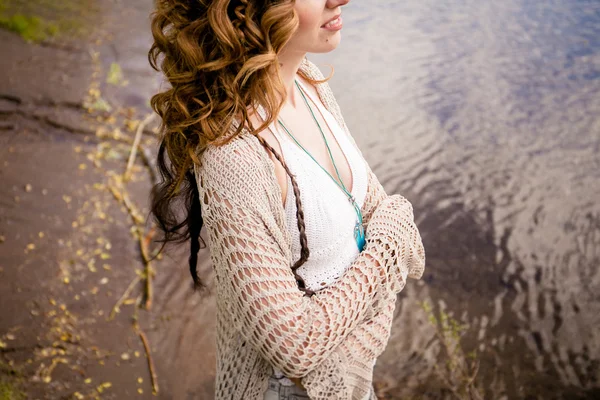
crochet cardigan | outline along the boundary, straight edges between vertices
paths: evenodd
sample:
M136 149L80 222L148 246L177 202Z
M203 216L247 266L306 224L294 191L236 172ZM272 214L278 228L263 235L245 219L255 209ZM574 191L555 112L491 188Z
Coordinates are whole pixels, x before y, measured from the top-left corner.
M337 281L309 297L299 290L291 268L293 264L290 235L286 224L280 189L272 160L255 136L245 129L226 145L209 145L200 155L200 165L194 165L217 290L217 364L215 394L216 400L262 400L274 367L279 368L287 377L301 377L310 399L376 399L372 385L373 367L376 359L383 351L389 338L397 292L401 291L408 277L420 279L424 271L425 256L419 232L414 222L412 205L401 195L388 196L366 162L368 177L367 195L362 208L367 244L355 261ZM358 149L347 128L328 83L315 85L322 102L333 115ZM305 57L300 67L300 74L318 80L325 79L319 69Z

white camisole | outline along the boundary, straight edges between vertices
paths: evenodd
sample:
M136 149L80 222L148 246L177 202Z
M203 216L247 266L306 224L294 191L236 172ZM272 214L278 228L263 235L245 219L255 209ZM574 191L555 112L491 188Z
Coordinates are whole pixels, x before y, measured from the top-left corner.
M353 262L359 253L354 234L357 215L347 196L314 160L300 148L276 121L269 127L280 143L283 157L291 172L295 175L299 188L304 212L306 232L310 255L307 261L296 271L304 280L307 288L316 291L325 287L334 282ZM305 95L310 99L313 112L320 111L349 163L352 174L352 193L359 207L363 205L367 190L367 172L365 162L333 115L328 111L320 101L315 101L304 87L304 83L299 81ZM295 260L299 259L301 249L297 224L295 196L292 187L291 179L287 175L288 187L285 203L285 210L287 225L292 241L292 253ZM275 368L274 375L284 385L293 385L294 383L282 375L281 371ZM260 109L261 117L265 119L264 110Z

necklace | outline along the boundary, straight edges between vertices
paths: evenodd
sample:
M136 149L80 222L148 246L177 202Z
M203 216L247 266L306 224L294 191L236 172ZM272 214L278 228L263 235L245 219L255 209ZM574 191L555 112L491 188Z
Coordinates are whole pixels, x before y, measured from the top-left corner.
M325 143L329 155L339 181L339 182L304 148L283 123L281 119L277 118L279 123L299 147L306 152L309 156L334 182L345 194L352 205L357 216L357 221L354 230L354 237L360 253L365 245L365 234L363 224L363 218L361 210L352 194L346 187L342 180L337 167L327 140L323 131L308 101L299 85L297 80L294 81L299 90L313 118L317 125Z

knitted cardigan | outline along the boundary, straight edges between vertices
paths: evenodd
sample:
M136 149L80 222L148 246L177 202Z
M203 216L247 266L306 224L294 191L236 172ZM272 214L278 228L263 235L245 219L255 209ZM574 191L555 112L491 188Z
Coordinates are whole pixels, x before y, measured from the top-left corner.
M309 297L299 290L291 268L293 264L291 240L286 224L280 189L272 160L255 136L246 129L226 145L210 145L200 155L200 165L194 165L217 290L217 365L215 395L216 400L262 400L275 365L288 377L301 377L310 399L377 399L372 386L373 368L376 359L383 351L389 338L397 293L403 289L407 277L420 279L424 271L425 256L419 232L414 222L412 205L401 195L388 196L367 163L368 181L367 195L362 208L367 244L355 261L338 280ZM358 149L346 125L328 83L314 85L322 102L333 115ZM319 69L305 57L298 71L305 76L317 80L325 79Z

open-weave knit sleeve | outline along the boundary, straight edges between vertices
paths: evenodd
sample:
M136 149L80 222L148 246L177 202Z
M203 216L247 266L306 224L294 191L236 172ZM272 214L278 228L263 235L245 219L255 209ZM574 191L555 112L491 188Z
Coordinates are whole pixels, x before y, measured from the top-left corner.
M397 195L389 197L373 173L369 170L369 190L363 211L367 216L365 220L367 233L379 230L381 222L389 218L401 221L402 228L396 232L402 237L401 256L396 259L396 267L403 279L395 284L390 291L380 291L372 307L372 317L368 317L358 325L333 353L329 363L323 363L311 371L302 381L311 399L320 400L351 399L362 400L371 393L371 399L376 398L372 391L372 378L374 364L377 358L385 349L390 335L397 292L401 291L408 277L419 279L422 275L425 262L425 256L421 239L413 219L412 208L406 199ZM330 373L335 368L339 368L335 360L343 360L344 369L342 373ZM369 229L370 217L374 217L378 222ZM391 203L395 203L393 214L389 212Z
M345 360L345 365L342 373L331 373L332 371L340 368L339 363L323 363L313 369L301 380L312 399L364 399L372 387L373 365L387 345L392 325L396 299L396 294L388 291L388 297L380 298L372 308L373 316L361 322L337 348L331 356L331 360ZM363 223L366 231L374 211L388 196L383 187L371 168L367 165L368 178L367 193L362 207Z
M388 197L386 192L379 180L368 164L366 164L367 172L367 192L361 209L363 217L363 223L366 229L373 213L381 203L384 200Z
M348 359L347 377L348 383L347 387L350 388L351 393L343 398L361 400L371 392L374 366L377 359L383 352L387 346L391 331L396 303L396 295L387 291L387 297L381 300L378 310L373 318L363 322L359 327L350 334L337 351L342 351L346 354L352 354Z
M326 359L364 318L378 291L387 290L387 281L400 278L388 276L387 272L399 251L396 245L368 234L366 247L356 260L336 282L309 298L299 290L290 266L290 261L277 239L277 224L268 205L271 200L263 183L272 180L271 171L262 167L250 148L232 143L220 149L207 149L199 176L199 188L205 226L207 230L211 255L215 267L217 286L238 331L263 357L289 377L302 377ZM380 232L387 228L382 226Z
M391 292L386 292L386 297L380 301L377 311L373 317L363 321L335 350L326 361L312 370L302 379L302 383L305 387L310 398L314 400L363 400L371 391L374 365L377 358L382 354L386 347L390 336L396 299L396 295Z

